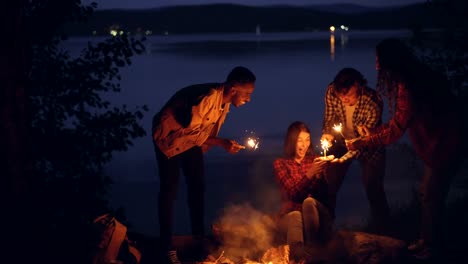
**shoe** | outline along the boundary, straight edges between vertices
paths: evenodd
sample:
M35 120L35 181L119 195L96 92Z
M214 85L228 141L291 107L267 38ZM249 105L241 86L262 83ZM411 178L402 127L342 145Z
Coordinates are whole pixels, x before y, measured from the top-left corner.
M167 264L182 264L180 260L178 259L177 252L174 250L170 250L172 251L168 251L166 257Z
M432 258L433 256L433 250L423 239L419 239L419 240L412 244L408 246L408 250L412 256L416 259L421 260L428 260Z
M431 248L429 247L425 247L420 250L412 254L413 257L418 260L429 260L433 258L433 253Z
M416 252L419 251L425 247L425 241L422 239L421 239L417 240L417 241L413 243L408 246L408 251L412 252Z

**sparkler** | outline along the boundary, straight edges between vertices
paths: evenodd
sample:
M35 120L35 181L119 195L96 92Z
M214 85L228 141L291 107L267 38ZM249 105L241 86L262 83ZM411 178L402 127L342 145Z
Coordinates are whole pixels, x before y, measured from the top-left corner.
M254 138L251 137L247 138L247 146L252 149L255 150L257 149L259 145L259 141L258 138Z
M324 153L324 158L328 157L327 156L326 153L329 148L330 144L328 140L324 139L322 140L320 140L322 149L323 149Z
M342 132L342 123L341 123L338 125L334 124L333 128L335 131L340 133L343 138L345 138Z
M245 142L245 148L255 151L257 149L258 149L260 143L260 139L259 138L255 136L255 132L253 131L245 130L246 135L247 134L244 138Z

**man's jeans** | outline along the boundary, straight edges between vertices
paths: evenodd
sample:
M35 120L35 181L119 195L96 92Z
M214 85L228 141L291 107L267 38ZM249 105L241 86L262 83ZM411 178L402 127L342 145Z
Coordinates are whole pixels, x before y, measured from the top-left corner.
M385 233L389 230L390 211L383 184L385 172L385 155L381 155L380 158L375 158L369 161L365 160L359 160L361 168L362 180L370 207L371 215L372 218L376 224L375 228L377 232ZM337 163L332 165L327 173L327 177L330 187L329 194L330 208L334 216L336 205L336 197L346 174L353 160L349 160L341 164Z
M200 237L204 235L204 196L205 192L204 179L204 161L202 149L197 146L192 148L169 159L155 145L155 150L158 163L160 182L159 200L158 207L161 243L161 249L165 251L173 249L172 243L173 225L173 210L174 204L177 194L180 172L181 167L185 177L188 193L187 197L191 223L192 235Z

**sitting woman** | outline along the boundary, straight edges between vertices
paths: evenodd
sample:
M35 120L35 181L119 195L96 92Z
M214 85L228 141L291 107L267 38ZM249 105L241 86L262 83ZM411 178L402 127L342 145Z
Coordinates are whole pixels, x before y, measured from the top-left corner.
M325 176L325 172L330 159L326 159L311 154L309 148L311 144L310 131L305 123L297 121L291 124L288 128L284 143L284 157L276 159L273 164L276 178L281 192L282 204L280 212L280 227L286 234L286 238L287 242L290 247L290 258L296 260L304 259L304 245L314 245L325 242L330 238L333 224L333 214L328 207L328 185Z

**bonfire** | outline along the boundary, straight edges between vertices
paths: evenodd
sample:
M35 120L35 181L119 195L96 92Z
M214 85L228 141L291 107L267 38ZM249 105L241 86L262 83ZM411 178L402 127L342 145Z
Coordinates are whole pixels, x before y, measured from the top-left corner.
M289 245L283 245L281 246L272 248L265 252L260 260L260 261L251 260L247 258L241 260L236 262L232 261L229 257L225 256L223 250L217 258L211 255L208 256L206 260L201 262L197 262L197 264L289 264Z

